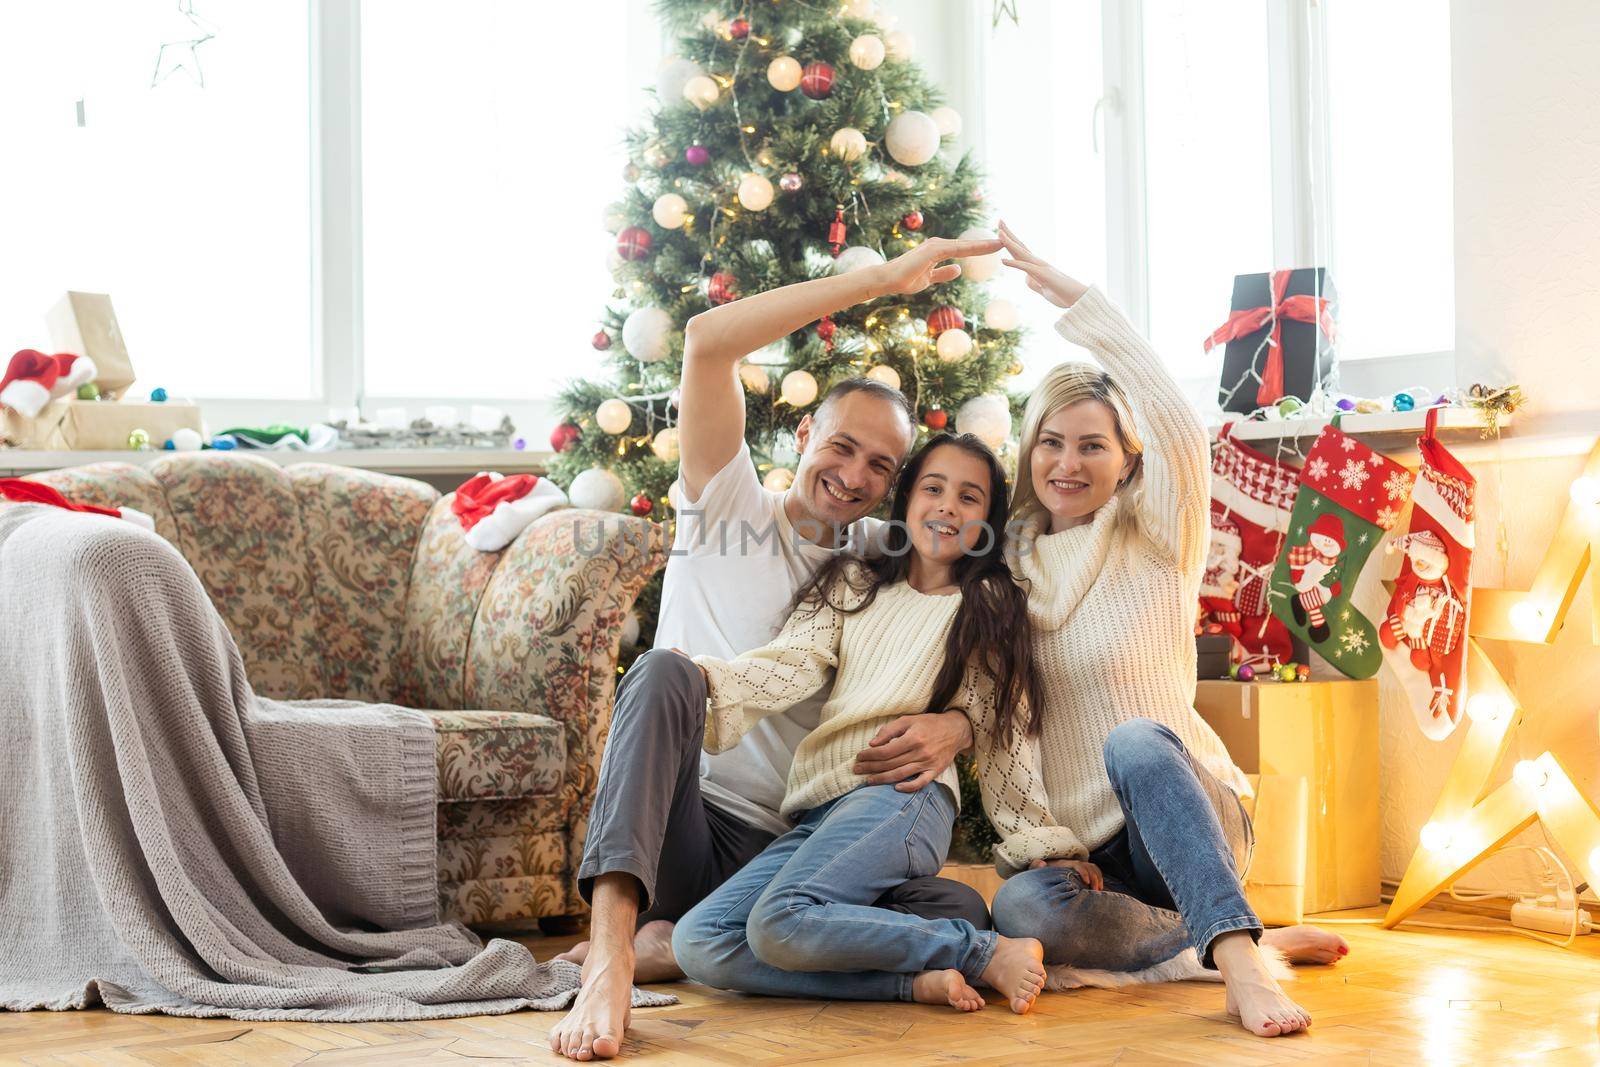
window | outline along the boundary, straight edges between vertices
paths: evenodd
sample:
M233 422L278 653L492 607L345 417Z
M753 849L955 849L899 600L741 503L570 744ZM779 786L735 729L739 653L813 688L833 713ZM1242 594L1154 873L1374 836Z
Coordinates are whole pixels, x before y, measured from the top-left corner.
M110 293L142 388L164 385L175 395L305 398L318 391L311 339L311 228L307 9L303 5L214 0L197 4L207 26L184 17L170 1L65 0L49 3L9 4L0 10L0 132L7 158L0 179L0 342L5 350L51 347L43 315L68 289Z
M601 216L624 189L624 126L645 100L639 89L648 77L629 77L605 65L620 56L564 45L593 38L595 26L622 26L630 4L622 0L555 5L493 0L386 2L361 7L361 105L365 384L367 396L465 398L552 396L578 364L595 357L589 343L614 283L604 263Z
M1426 0L1399 6L1368 0L1087 0L1083 3L1020 5L1019 22L989 29L990 3L973 4L985 57L982 86L989 129L980 147L1000 211L1050 236L1037 242L1069 270L1102 280L1203 403L1213 402L1222 351L1203 354L1203 339L1226 318L1235 274L1318 264L1328 268L1340 295L1340 358L1434 355L1454 348L1451 105L1447 0ZM1078 224L1104 222L1098 241L1067 231L1069 212ZM1034 342L1026 357L1029 373L1056 360ZM1090 190L1084 169L1103 174L1103 185Z

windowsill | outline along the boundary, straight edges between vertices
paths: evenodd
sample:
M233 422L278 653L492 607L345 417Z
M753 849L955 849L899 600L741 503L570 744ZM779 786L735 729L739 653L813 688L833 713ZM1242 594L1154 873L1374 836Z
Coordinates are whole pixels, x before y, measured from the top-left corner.
M485 449L338 449L324 452L245 450L210 453L222 456L248 455L285 466L303 463L322 463L406 476L473 474L488 469L504 474L527 473L542 474L547 468L553 454L546 451ZM41 451L0 448L0 474L19 475L106 462L120 462L144 466L177 453L162 450L140 451Z

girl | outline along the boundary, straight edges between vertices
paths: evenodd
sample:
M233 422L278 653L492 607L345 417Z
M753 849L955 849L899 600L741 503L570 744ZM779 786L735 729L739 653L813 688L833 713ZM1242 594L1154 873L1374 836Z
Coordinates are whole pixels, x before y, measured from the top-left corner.
M1192 946L1225 979L1228 1011L1259 1036L1278 1036L1306 1028L1311 1017L1282 993L1257 950L1263 927L1245 901L1240 881L1254 840L1239 798L1250 789L1220 741L1192 708L1196 674L1192 622L1208 548L1209 452L1202 423L1150 347L1100 292L1074 281L1036 257L1002 224L1009 265L1025 273L1029 287L1066 310L1057 327L1064 338L1092 350L1101 366L1070 362L1054 368L1031 396L1024 416L1013 517L1020 531L1008 550L1014 569L1028 587L1035 655L1044 695L1040 760L1051 818L1075 836L1070 858L1032 866L1006 881L992 904L997 929L1010 936L1039 938L1051 963L1131 972L1153 966ZM1297 961L1332 962L1346 951L1342 938L1298 926L1266 938Z
M731 746L753 721L805 698L838 672L819 724L797 750L781 811L797 825L678 922L673 949L685 973L707 985L767 995L946 1003L965 1011L983 1007L973 983L991 985L1019 1015L1030 1009L1043 983L1042 947L1036 938L1006 938L959 919L927 919L869 906L894 884L935 873L944 865L959 794L955 771L896 785L869 785L851 764L880 726L902 715L936 709L962 709L972 720L985 807L1005 838L996 851L1014 866L1063 855L1072 842L1049 823L1036 770L1037 699L1024 597L1005 565L1001 533L1007 512L1006 478L992 452L973 435L939 435L912 456L897 480L883 556L869 561L835 556L798 595L790 619L773 643L729 661L697 656L710 690L704 746L712 752Z

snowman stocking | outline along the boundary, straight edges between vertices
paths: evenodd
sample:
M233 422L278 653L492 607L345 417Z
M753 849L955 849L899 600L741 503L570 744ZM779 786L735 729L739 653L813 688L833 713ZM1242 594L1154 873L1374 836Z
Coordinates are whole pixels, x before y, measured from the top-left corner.
M1460 718L1466 630L1470 600L1469 574L1474 543L1475 478L1435 437L1436 408L1428 411L1425 432L1418 444L1421 457L1408 532L1390 543L1387 550L1406 553L1378 635L1384 650L1384 660L1404 688L1423 734L1436 741L1449 735Z
M1272 608L1277 617L1324 659L1350 678L1369 678L1376 673L1383 660L1376 627L1349 604L1360 571L1386 531L1394 525L1411 489L1414 474L1330 425L1323 429L1303 468L1284 552L1279 558L1271 580Z
M1231 422L1220 431L1212 464L1211 543L1200 595L1202 622L1217 622L1236 639L1238 659L1253 665L1284 663L1295 658L1289 631L1271 612L1267 586L1288 527L1299 471L1233 439Z

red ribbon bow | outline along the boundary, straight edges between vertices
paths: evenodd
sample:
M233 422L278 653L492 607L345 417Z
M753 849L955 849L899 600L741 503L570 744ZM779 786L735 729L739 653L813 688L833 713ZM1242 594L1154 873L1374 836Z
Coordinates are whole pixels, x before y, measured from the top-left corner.
M1270 322L1271 331L1267 341L1269 352L1257 396L1257 404L1263 406L1273 404L1284 396L1284 370L1281 340L1282 322L1286 319L1317 324L1330 341L1336 336L1328 299L1308 294L1284 297L1292 271L1283 269L1272 273L1272 305L1233 312L1225 323L1206 339L1204 347L1207 352L1220 343L1224 344L1256 332Z

